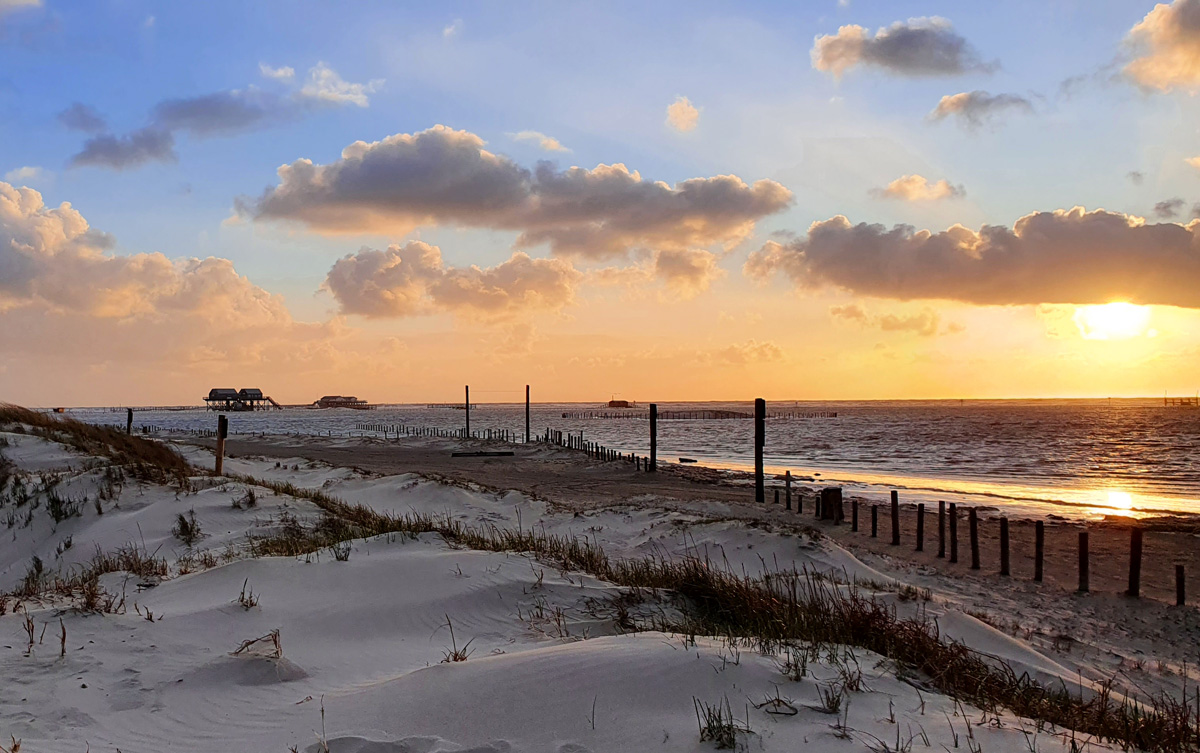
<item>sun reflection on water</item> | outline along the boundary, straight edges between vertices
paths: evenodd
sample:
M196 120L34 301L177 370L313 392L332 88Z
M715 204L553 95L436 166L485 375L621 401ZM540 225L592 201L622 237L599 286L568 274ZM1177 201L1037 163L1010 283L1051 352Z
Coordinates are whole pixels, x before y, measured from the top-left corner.
M1107 506L1117 511L1116 514L1131 514L1133 506L1133 498L1131 494L1127 492L1116 490L1111 490L1107 492Z

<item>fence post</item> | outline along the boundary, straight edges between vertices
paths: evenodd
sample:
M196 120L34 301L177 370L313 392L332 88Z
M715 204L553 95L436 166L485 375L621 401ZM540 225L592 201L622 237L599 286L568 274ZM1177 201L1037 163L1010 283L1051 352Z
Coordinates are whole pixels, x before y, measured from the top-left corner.
M790 511L792 508L792 479L790 469L785 472L786 502L786 507L785 509Z
M650 455L649 464L647 470L650 472L656 472L657 460L657 430L658 408L655 402L650 405Z
M1183 564L1176 564L1175 568L1176 586L1176 602L1177 606L1184 606L1185 602L1185 573Z
M755 488L755 498L758 503L764 502L763 456L765 441L765 417L766 411L765 400L761 398L755 398L754 423Z
M919 552L923 552L924 527L925 507L924 503L918 503L917 510L916 537L916 544L915 551Z
M470 435L470 409L469 386L468 384L465 388L465 432L468 439Z
M216 446L215 467L215 474L219 476L223 474L223 459L225 448L225 443L228 432L228 421L226 416L222 414L218 416L218 425Z
M132 408L127 408L127 435L132 435L133 413Z
M871 510L871 537L876 539L877 535L878 509L878 505L872 503Z
M969 509L969 532L971 551L971 564L970 569L979 571L980 567L978 533L978 519L977 510L974 506Z
M1009 520L1005 517L1000 519L1000 575L1005 576L1010 575L1009 540Z
M1129 580L1127 595L1136 598L1140 596L1140 583L1143 537L1143 530L1139 527L1133 527L1131 531L1130 549Z
M891 520L892 538L891 545L900 545L900 540L899 506L898 499L898 492L895 490L891 490Z
M938 549L937 558L945 558L946 531L945 528L945 501L938 501Z
M1043 579L1044 551L1045 531L1044 522L1040 520L1035 522L1035 568L1034 581L1040 583Z
M530 385L527 384L525 394L525 442L530 443L531 434L530 429L531 425L530 398Z
M958 563L958 538L957 531L958 525L957 508L956 503L949 503L949 523L950 545L950 556L949 563Z
M1081 530L1078 535L1079 585L1078 592L1089 592L1089 557L1088 534L1087 530Z
M774 488L774 504L778 506L780 498L780 493L778 488Z
M852 532L858 532L859 528L858 517L858 499L853 497L851 501L852 511Z

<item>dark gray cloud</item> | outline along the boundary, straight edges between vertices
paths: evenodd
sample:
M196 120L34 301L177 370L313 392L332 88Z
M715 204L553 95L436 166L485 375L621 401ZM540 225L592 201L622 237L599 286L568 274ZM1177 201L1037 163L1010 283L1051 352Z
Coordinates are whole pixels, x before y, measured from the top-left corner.
M114 136L110 134L99 135L89 139L84 144L82 150L71 159L71 166L95 166L121 170L140 166L149 162L175 162L174 139L169 131L153 127L148 127L124 136Z
M154 123L169 131L185 131L197 136L209 136L228 135L253 129L259 126L286 119L292 115L293 107L285 98L259 90L252 89L248 91L223 91L192 98L170 99L159 103L154 109Z
M858 303L831 306L829 312L832 317L854 323L865 328L873 328L888 332L912 332L924 337L931 337L939 334L941 327L941 317L937 312L929 308L925 308L920 311L911 313L896 313L872 314ZM947 328L946 333L961 331L961 327L955 324Z
M858 25L841 26L836 35L821 35L816 38L811 54L814 68L839 76L858 65L873 66L899 75L918 76L956 75L971 72L993 72L999 65L994 62L984 62L967 40L956 32L948 20L936 18L917 18L896 22L873 33Z
M485 268L445 266L439 248L417 240L380 250L365 249L337 260L323 283L339 303L343 312L379 318L408 316L443 311L495 318L504 318L535 310L558 309L572 302L576 285L583 275L567 262L557 259L535 259L519 251L497 266Z
M984 225L978 232L959 225L937 233L905 225L853 224L842 215L811 225L807 237L785 244L771 242L750 255L743 272L762 279L781 272L802 287L834 286L864 295L904 300L947 299L987 305L1038 304L1042 303L1099 304L1117 300L1200 309L1200 224L1146 224L1141 218L1102 210L1092 212L1078 208L1029 214L1010 227Z
M1136 185L1142 185L1145 177L1144 173L1137 171L1131 171L1126 174L1126 176L1129 180Z
M764 180L749 185L733 175L685 180L673 186L648 180L621 164L561 170L543 161L532 171L485 149L483 140L471 133L438 126L418 134L396 134L376 143L356 142L345 149L340 160L322 166L304 158L279 168L280 183L255 200L240 200L239 211L258 220L293 220L322 233L397 233L425 225L446 224L519 231L518 248L547 243L556 254L602 259L620 257L632 249L685 250L739 242L748 236L757 220L790 206L792 193L776 182Z
M995 120L998 116L1008 113L1033 113L1033 106L1030 100L1017 94L1005 93L993 95L985 91L976 91L943 96L936 107L928 116L933 120L942 120L949 117L956 117L965 128L973 129Z
M107 125L105 120L93 107L76 102L68 108L59 113L57 117L60 123L68 128L89 133L98 133L107 130Z
M1185 204L1183 198L1174 198L1158 202L1154 205L1154 212L1157 217L1163 219L1172 219L1178 216Z

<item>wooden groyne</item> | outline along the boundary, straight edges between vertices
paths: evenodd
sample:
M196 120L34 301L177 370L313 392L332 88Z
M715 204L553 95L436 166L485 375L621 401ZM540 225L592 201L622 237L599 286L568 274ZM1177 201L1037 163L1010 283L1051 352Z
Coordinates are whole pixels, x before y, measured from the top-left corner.
M660 410L657 414L658 420L715 420L754 419L753 413L724 410ZM562 413L563 419L640 420L648 420L651 413L640 411L579 411ZM814 419L837 418L839 414L835 411L787 411L767 414L766 419Z

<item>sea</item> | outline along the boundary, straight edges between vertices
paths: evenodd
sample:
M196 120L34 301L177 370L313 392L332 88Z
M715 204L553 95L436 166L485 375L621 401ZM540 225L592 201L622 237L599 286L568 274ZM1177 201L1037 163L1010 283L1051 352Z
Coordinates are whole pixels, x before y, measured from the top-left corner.
M806 485L841 486L848 494L883 499L896 489L904 500L932 504L942 500L1012 512L1080 518L1120 515L1136 517L1169 513L1200 513L1200 408L1166 406L1161 398L1081 400L768 401L768 414L787 416L767 419L764 463L771 474L789 471ZM374 432L360 428L363 424L461 429L467 420L463 405L382 405L373 410L291 408L229 414L231 431L343 436ZM658 422L658 455L662 461L679 462L682 457L713 468L748 470L753 468L753 420L743 418L721 419L663 419ZM649 454L649 422L644 418L596 417L619 412L600 404L534 403L531 408L532 432L538 436L549 430L575 434L624 453ZM525 428L525 404L479 402L470 408L472 431L505 430L523 438ZM217 416L204 410L136 410L135 425L171 430L215 429ZM752 402L657 403L659 411L727 411L752 414ZM125 409L69 409L71 416L91 422L124 424ZM645 416L645 404L626 412Z

